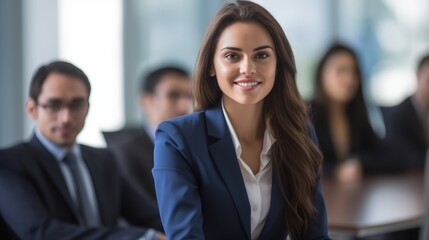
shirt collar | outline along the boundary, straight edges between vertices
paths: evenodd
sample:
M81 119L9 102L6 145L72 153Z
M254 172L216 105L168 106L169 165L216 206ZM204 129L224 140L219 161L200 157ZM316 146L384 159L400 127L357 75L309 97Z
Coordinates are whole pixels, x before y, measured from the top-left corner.
M46 138L43 135L38 129L35 129L34 134L35 132L35 135L42 144L54 157L54 158L60 162L64 159L65 155L69 152L73 152L76 156L81 156L81 151L79 145L75 142L71 149L59 146Z
M236 150L236 154L238 158L241 158L241 152L242 154L241 145L235 131L229 118L224 106L223 99L222 100L222 109L228 128L231 135L235 150ZM262 150L261 155L268 155L269 151L276 140L269 130L269 128L266 128L264 132L263 146ZM259 169L262 169L267 165L270 160L270 158L261 158L261 168Z

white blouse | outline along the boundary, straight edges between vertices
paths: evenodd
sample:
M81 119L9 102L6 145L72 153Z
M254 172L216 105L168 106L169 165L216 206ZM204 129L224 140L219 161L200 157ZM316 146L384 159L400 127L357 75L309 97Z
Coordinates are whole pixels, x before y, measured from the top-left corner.
M239 140L226 112L222 100L222 108L232 139L245 185L251 210L251 240L258 239L263 228L268 215L270 207L272 184L272 163L268 154L271 147L274 144L275 140L271 133L266 129L264 133L263 146L260 158L260 170L255 176L250 167L245 163L241 157L242 149Z

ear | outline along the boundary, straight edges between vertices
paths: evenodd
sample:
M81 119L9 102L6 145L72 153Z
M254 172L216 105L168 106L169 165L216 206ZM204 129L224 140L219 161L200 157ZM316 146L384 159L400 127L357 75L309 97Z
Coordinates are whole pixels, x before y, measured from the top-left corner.
M212 66L209 71L209 76L211 77L215 77L216 74L215 73L214 67Z
M147 112L153 104L152 105L153 99L153 95L149 93L141 93L139 97L140 109Z
M31 98L28 98L26 102L26 109L27 113L32 120L36 120L37 118L37 105L35 101Z

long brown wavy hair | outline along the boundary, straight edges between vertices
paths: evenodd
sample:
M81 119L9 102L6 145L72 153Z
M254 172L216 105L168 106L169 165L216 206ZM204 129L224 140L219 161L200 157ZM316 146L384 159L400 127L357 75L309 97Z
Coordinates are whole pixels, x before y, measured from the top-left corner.
M276 140L271 149L271 156L276 177L280 187L286 206L284 214L286 226L289 230L291 239L296 240L303 239L311 221L317 212L312 202L311 198L316 188L317 180L321 168L322 156L316 145L312 141L308 131L309 122L307 105L299 94L296 83L296 69L295 62L291 47L280 25L269 12L258 4L248 1L237 1L225 5L219 10L210 23L201 46L195 68L194 81L195 111L202 110L215 106L221 100L222 94L215 77L210 77L209 72L213 64L215 47L223 30L228 26L237 22L256 22L263 25L269 32L274 42L277 59L276 79L273 88L264 100L264 117L268 120L268 124Z

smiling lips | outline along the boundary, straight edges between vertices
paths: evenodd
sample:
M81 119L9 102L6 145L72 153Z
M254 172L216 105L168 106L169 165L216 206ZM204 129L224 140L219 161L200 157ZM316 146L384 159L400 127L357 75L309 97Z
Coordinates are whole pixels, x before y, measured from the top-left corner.
M237 81L233 83L235 84L241 88L242 90L249 91L255 89L259 84L260 86L261 82L254 80L247 80L243 81Z

